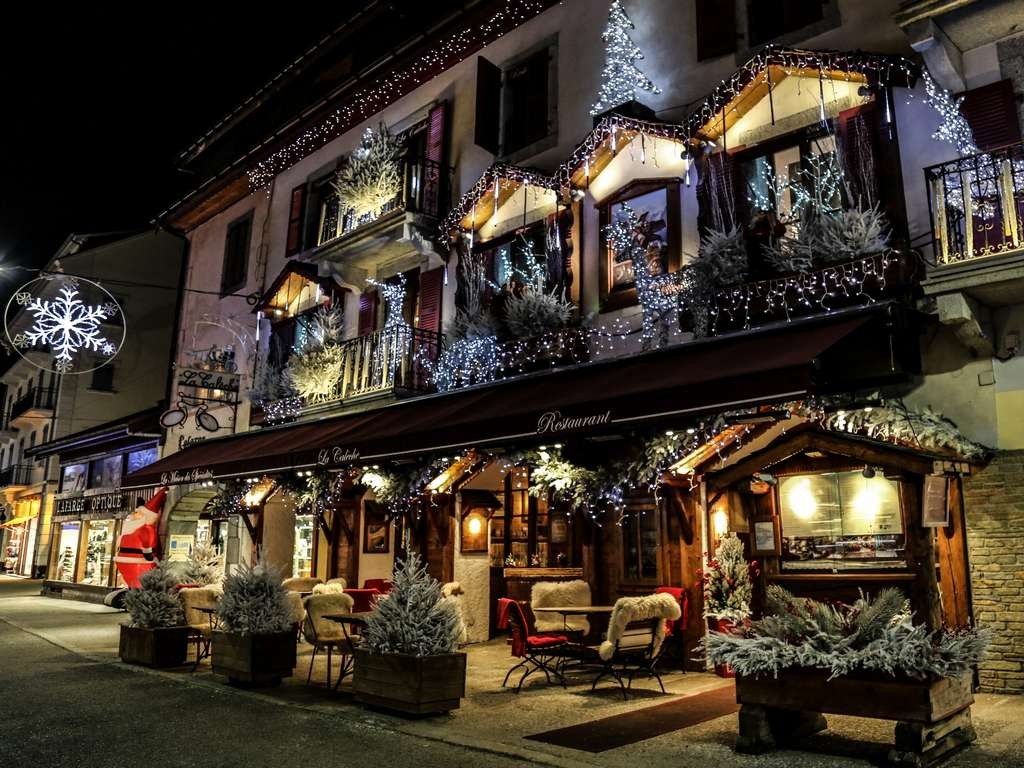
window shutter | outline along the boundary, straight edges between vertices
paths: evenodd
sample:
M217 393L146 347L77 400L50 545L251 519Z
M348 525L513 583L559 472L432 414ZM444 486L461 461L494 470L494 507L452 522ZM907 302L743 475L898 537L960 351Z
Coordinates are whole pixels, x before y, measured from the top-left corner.
M1021 141L1021 133L1016 106L1016 98L1013 88L1013 82L1008 78L988 85L966 91L963 95L964 99L961 105L961 112L971 127L975 142L980 150L989 150Z
M288 229L286 249L286 258L302 251L302 228L306 188L305 183L293 189L291 193L288 224Z
M735 2L731 0L724 2L720 0L696 0L697 57L699 61L722 56L734 52L737 46L737 34L735 14Z
M476 107L474 140L476 144L495 155L499 154L500 144L500 114L502 73L501 69L480 55L477 59Z
M360 296L358 322L358 335L365 335L374 332L376 328L377 307L379 302L379 293L375 290L365 291Z
M873 207L879 200L877 177L875 135L875 102L870 103L839 112L838 119L839 158L842 164L846 183L854 199L848 201L852 206L865 208Z
M440 332L441 326L441 314L443 291L443 267L441 267L420 273L419 296L418 328L434 332Z
M425 213L438 217L443 213L442 206L444 199L444 186L447 176L445 165L446 117L447 102L441 102L432 108L429 114L426 132L425 155L422 208Z

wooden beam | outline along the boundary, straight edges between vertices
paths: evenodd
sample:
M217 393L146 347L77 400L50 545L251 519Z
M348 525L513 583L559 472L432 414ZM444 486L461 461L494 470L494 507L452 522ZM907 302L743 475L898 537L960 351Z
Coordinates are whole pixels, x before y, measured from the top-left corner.
M922 527L922 490L923 478L919 476L910 476L899 482L900 500L905 522L906 550L909 563L916 577L910 584L909 599L915 622L924 624L929 632L941 629L941 606L937 576L937 565L934 538L934 529Z
M256 527L249 517L249 514L244 512L239 512L238 515L245 525L254 544L256 543L257 537Z

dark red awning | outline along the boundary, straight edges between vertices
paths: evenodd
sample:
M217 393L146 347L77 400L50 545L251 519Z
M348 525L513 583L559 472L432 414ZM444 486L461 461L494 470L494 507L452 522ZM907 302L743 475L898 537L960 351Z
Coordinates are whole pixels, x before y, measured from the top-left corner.
M836 346L865 346L851 336L869 336L873 345L880 345L882 328L863 313L701 341L620 359L594 363L552 373L542 373L510 381L407 400L376 409L212 439L177 452L127 477L127 487L198 481L327 466L359 464L423 453L455 451L472 446L555 441L576 434L592 434L663 422L680 424L687 416L800 397L814 391L820 378L819 359Z

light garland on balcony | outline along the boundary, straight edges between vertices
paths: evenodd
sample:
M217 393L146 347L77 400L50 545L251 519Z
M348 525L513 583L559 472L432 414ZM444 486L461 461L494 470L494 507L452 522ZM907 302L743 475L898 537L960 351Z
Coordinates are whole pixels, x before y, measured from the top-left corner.
M264 423L272 425L293 421L300 416L304 405L302 398L297 396L293 396L269 401L256 401L264 415Z
M495 211L498 207L502 188L507 185L524 185L558 193L560 186L556 178L524 168L504 163L495 163L487 169L469 191L462 195L458 202L447 215L440 225L441 232L447 235L462 229L461 222L470 215L473 230L481 223L476 221L476 207L485 197L493 196Z
M947 142L954 146L961 156L977 154L980 150L976 144L969 124L960 111L964 98L953 96L951 92L938 86L926 69L922 74L926 94L925 103L929 104L940 116L940 124L932 135L933 139Z
M247 171L250 187L254 190L270 182L276 174L300 160L357 124L376 114L400 98L462 60L468 55L539 14L555 3L551 0L507 0L484 22L472 28L462 29L441 40L402 70L376 80L366 87L357 91L316 126L306 129L296 138Z

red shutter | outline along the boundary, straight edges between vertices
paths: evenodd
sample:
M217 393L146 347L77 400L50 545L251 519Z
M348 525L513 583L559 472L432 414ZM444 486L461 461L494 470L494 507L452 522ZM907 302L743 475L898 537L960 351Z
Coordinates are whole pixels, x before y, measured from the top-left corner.
M480 55L478 61L476 90L475 143L494 155L499 154L502 70Z
M302 225L306 188L304 184L293 189L291 193L289 213L287 241L286 248L286 256L290 257L302 250Z
M441 332L441 317L443 290L443 277L444 269L441 267L420 273L419 279L419 299L418 328L428 331Z
M429 114L425 140L425 156L421 210L428 215L439 216L443 213L442 208L444 185L447 178L445 166L446 117L447 107L446 101L433 106Z
M376 331L377 310L379 299L379 293L375 290L369 290L360 295L358 323L358 335L365 335Z
M848 201L851 206L865 208L875 206L879 201L878 181L878 171L876 161L877 150L875 139L877 132L873 129L877 121L875 115L875 101L840 112L838 118L839 155L847 185L853 199Z
M970 125L975 142L980 150L989 150L1021 141L1021 132L1017 112L1013 83L1009 78L967 91L962 94L964 99L961 105L961 112Z

